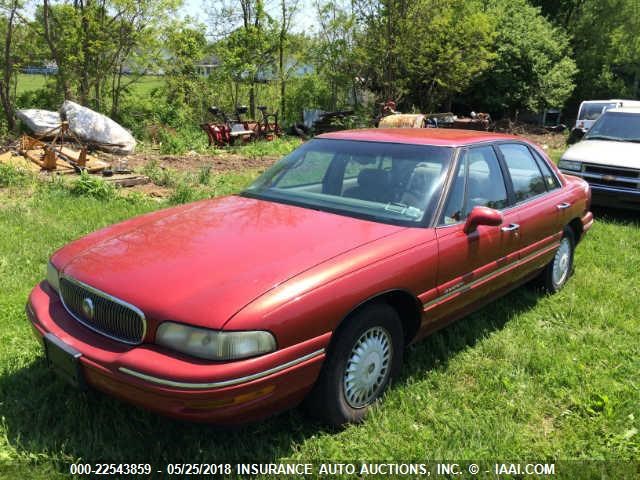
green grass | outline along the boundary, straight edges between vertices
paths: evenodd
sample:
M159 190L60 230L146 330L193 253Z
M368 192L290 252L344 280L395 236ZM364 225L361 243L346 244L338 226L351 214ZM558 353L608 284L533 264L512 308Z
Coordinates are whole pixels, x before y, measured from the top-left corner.
M165 205L135 197L131 200L109 195L100 198L72 193L68 187L30 183L19 176L0 172L0 178L10 177L0 192L0 478L46 479L64 477L70 462L148 462L158 468L169 462L238 462L379 460L400 461L435 459L638 459L640 455L640 297L640 221L637 214L598 212L598 221L576 252L576 272L565 289L555 296L544 296L525 286L408 350L402 378L363 424L332 432L311 422L297 410L236 431L217 430L207 425L187 424L163 418L96 393L84 394L71 390L48 371L23 311L29 290L44 277L47 257L65 243L97 228ZM208 174L202 171L189 180L180 179L193 194L175 193L184 197L212 196L238 190L257 173ZM598 473L588 476L583 473L562 478L602 478ZM98 187L84 186L90 192Z
M40 74L27 74L19 73L16 87L17 95L42 88L49 83L55 83L55 76L47 76ZM132 86L132 93L135 95L144 96L148 96L154 88L161 87L164 83L164 78L157 76L146 76L142 78ZM129 78L128 76L123 77L123 81L127 82Z

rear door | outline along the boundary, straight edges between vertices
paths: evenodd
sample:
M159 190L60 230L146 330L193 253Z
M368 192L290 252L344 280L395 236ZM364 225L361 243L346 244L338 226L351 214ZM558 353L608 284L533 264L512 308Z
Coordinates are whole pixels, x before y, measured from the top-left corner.
M518 212L522 245L519 257L521 267L526 273L547 263L557 247L561 236L566 214L571 204L564 202L559 182L541 158L526 144L511 142L498 144L497 149L501 156L507 171L507 183L513 190L515 204L508 210Z
M510 200L504 173L494 148L490 144L463 150L436 232L438 241L439 255L437 280L438 285L435 297L427 302L424 307L431 322L449 316L482 299L509 281L505 275L517 258L520 245L519 216L515 209L507 210ZM504 223L498 227L480 226L475 232L468 234L463 231L466 219L474 206L486 206L504 212Z

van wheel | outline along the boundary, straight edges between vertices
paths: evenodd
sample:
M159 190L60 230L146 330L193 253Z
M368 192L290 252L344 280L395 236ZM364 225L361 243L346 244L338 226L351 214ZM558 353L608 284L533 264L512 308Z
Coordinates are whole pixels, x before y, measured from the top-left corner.
M364 418L370 406L378 400L400 371L404 347L402 327L397 312L387 304L375 303L363 307L336 330L318 381L306 400L306 407L310 414L333 426L359 422Z
M575 239L573 231L569 227L565 227L560 244L553 259L547 266L543 272L543 288L549 293L555 293L562 289L573 272L573 264L575 245Z

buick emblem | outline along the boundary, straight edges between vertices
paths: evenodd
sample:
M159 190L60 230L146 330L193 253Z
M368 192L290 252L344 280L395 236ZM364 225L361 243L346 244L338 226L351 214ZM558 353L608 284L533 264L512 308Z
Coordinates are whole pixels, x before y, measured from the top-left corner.
M83 299L82 306L82 310L84 317L90 320L93 320L95 312L95 308L93 302L89 297Z

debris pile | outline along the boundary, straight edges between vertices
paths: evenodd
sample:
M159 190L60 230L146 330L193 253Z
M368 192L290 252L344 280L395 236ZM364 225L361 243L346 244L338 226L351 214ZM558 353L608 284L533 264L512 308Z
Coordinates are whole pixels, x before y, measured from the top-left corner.
M65 101L59 112L36 109L21 110L17 112L17 116L32 134L23 134L17 144L11 150L0 155L0 163L6 164L33 172L54 172L58 174L69 174L85 172L104 176L106 180L120 186L129 186L148 183L149 177L133 174L128 167L127 159L122 157L99 159L97 149L119 155L133 153L136 142L129 132L109 118L73 102Z

